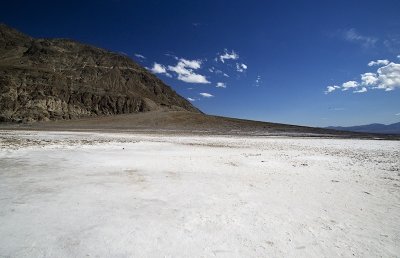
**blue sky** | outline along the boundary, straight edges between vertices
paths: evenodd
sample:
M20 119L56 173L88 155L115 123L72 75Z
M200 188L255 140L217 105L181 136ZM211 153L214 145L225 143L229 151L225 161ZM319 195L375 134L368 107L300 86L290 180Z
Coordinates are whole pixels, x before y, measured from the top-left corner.
M70 38L127 55L154 72L181 95L192 100L194 105L209 114L283 123L317 126L340 125L354 125L372 123L392 123L400 121L400 0L362 1L132 1L115 1L47 1L14 1L2 4L0 11L0 21L36 37Z

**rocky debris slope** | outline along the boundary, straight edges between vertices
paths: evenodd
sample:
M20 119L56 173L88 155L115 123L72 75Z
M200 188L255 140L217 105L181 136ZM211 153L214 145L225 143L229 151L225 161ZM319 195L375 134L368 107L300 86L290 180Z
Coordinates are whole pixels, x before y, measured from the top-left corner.
M19 122L27 122L53 120L142 112L153 110L184 110L198 113L202 113L151 73L125 56L69 40L63 39L34 39L0 23L0 121Z

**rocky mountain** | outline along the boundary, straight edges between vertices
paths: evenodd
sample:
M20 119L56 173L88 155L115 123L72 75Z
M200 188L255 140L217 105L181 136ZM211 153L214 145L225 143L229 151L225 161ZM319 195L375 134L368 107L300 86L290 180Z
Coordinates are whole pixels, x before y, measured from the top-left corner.
M396 123L390 124L389 125L381 124L377 123L364 125L357 126L343 127L338 127L330 126L332 127L327 127L327 129L331 129L344 131L359 132L373 133L390 134L400 134L400 122Z
M0 121L15 122L25 122L69 119L160 110L190 111L196 113L202 113L151 73L127 57L122 55L66 39L36 39L21 33L3 24L0 24Z

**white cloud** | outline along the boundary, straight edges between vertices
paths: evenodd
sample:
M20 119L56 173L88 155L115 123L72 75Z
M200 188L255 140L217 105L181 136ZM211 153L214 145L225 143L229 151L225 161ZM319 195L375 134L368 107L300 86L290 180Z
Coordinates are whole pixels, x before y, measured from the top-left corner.
M336 90L336 89L340 89L340 86L334 85L330 86L327 86L327 91L326 89L325 94L331 93L332 92Z
M354 28L351 28L351 29L343 31L343 35L344 39L350 42L361 44L362 47L367 48L374 47L378 40L379 39L373 38L375 37L370 37L359 34Z
M375 61L372 61L368 63L368 66L376 66L387 65L389 64L389 60L379 60Z
M189 60L181 58L177 64L176 66L168 66L169 70L178 74L178 80L180 80L189 83L198 83L205 84L210 83L206 78L205 76L195 73L194 70L200 69L201 65L201 61L199 60Z
M200 95L206 98L210 98L215 96L209 93L199 93Z
M341 89L345 91L351 88L354 89L353 93L361 93L366 92L370 89L381 89L386 91L390 91L400 88L400 64L388 61L389 63L385 62L381 62L383 66L379 67L375 73L369 72L361 74L361 82L351 81L346 82L342 84ZM336 90L338 86L328 86L325 92L326 94ZM375 62L382 61L383 60L379 60ZM388 63L385 65L382 63Z
M239 72L245 72L243 71L247 70L247 65L246 65L242 63L243 64L237 63L236 64L236 70Z
M400 59L400 55L396 55L398 56L396 57Z
M227 88L226 83L220 82L218 82L216 86L216 87L221 88L226 88L226 86Z
M376 85L376 84L378 80L377 75L374 73L363 73L365 74L361 74L361 84L365 86L369 86Z
M134 56L140 59L146 59L146 57L140 54L136 53L135 52Z
M195 101L195 99L189 97L187 98L189 101L193 101L191 102Z
M394 115L399 116L400 116L400 113L398 113Z
M152 70L150 71L156 74L159 74L166 73L166 69L165 66L162 65L157 63L154 63L153 67L149 70Z
M392 62L387 65L379 68L377 71L377 76L378 80L376 88L381 89L388 91L394 90L396 88L400 88L400 64L394 63Z
M226 77L230 77L228 74L224 73L223 72L223 76Z
M363 87L359 90L356 90L352 92L354 93L362 93L367 92L367 88L365 87Z
M161 64L159 64L155 62L152 68L149 69L152 73L157 74L164 74L166 76L171 78L173 76L169 73L168 73L165 66Z
M239 55L232 50L230 54L227 50L226 48L224 51L224 54L220 55L219 58L222 63L225 63L225 60L229 60L229 59L233 60L237 60L239 57Z
M199 69L201 66L201 61L199 60L189 60L181 58L180 61L183 65L184 66L188 68L197 69Z
M355 81L349 81L342 84L342 90L345 91L351 88L355 88L359 86L359 83Z
M179 74L177 79L188 83L193 83L206 84L210 83L206 78L205 76L199 74L191 73L189 74L183 74L185 75Z

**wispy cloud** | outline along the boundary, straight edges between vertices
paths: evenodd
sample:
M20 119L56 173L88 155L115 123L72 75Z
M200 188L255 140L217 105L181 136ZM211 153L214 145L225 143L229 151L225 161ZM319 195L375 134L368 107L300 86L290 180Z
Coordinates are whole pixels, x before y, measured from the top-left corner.
M255 82L255 86L258 87L260 86L261 82L261 77L259 74L256 78Z
M195 99L188 97L187 99L192 102L196 101L195 100Z
M394 53L398 53L400 50L400 34L395 34L397 35L389 35L388 38L383 41L383 44L389 52Z
M354 43L359 44L364 48L368 48L375 47L375 46L378 41L378 39L377 38L363 35L356 31L356 29L352 28L351 29L345 30L342 31L341 34L343 38L347 41Z
M325 94L328 94L336 90L336 89L340 89L342 87L335 85L330 85L332 86L327 86L327 88L325 92Z
M341 111L345 110L345 108L339 107L332 107L328 108L329 110L336 111Z
M362 87L361 89L353 91L353 93L363 93L367 92L367 88L366 87Z
M379 89L387 91L391 91L397 89L395 88L400 88L400 64L398 63L391 62L387 60L379 60L377 61L373 61L368 64L370 66L380 65L376 72L370 72L364 73L360 75L361 79L360 82L354 81L349 81L344 83L340 86L326 86L325 94L331 93L337 89L342 89L343 92L349 89L353 89L353 93L364 93L368 91L368 89Z
M215 83L217 88L226 88L226 83L220 84L228 78L233 78L240 79L241 77L240 73L245 73L248 69L248 65L240 60L239 55L235 50L224 49L224 52L217 53L216 58L214 63L213 59L204 57L197 59L191 59L181 58L177 56L172 52L167 52L163 54L177 61L169 59L169 63L165 65L155 62L154 64L149 70L156 74L163 74L167 76L172 77L187 83L208 84L212 82Z
M226 88L226 86L227 88L226 83L220 82L218 82L216 86L218 88Z
M236 71L240 72L244 72L248 68L246 64L240 63L236 63Z
M349 81L342 84L342 90L345 91L351 88L357 88L359 85L359 83L355 81Z
M225 77L230 77L229 75L224 72L220 70L215 68L216 67L212 67L208 70L212 73L216 73L215 74L224 76Z
M170 53L165 53L164 55L172 58L176 60L178 60L180 59L176 56Z
M389 64L389 60L383 59L385 60L370 61L368 64L368 66L376 66L387 65Z
M239 56L233 49L230 54L227 49L225 49L223 55L222 53L219 57L219 60L223 63L225 63L225 60L236 60L240 57ZM218 60L217 58L216 60Z
M174 72L178 75L177 79L188 83L193 83L206 84L210 83L204 75L198 74L193 71L196 70L200 68L202 62L199 60L189 60L181 58L175 66L168 66L168 70Z
M146 59L146 57L140 54L136 53L133 55L139 59Z
M199 95L204 96L202 97L209 98L213 97L215 96L209 93L199 93Z

